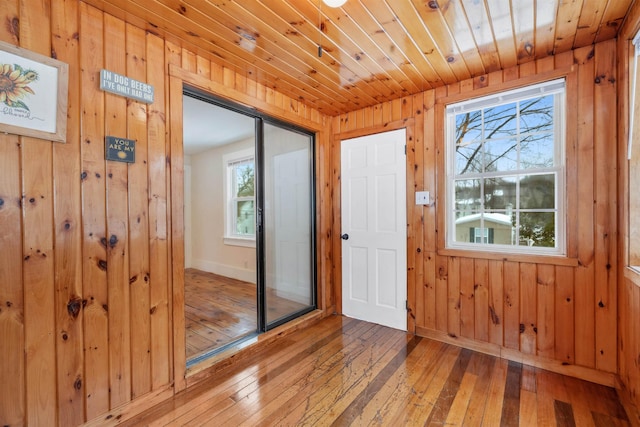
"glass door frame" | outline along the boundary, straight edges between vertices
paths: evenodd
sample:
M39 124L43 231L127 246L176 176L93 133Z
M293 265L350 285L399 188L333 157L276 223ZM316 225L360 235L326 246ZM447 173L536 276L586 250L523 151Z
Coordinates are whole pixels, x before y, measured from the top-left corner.
M316 182L315 155L316 141L315 134L301 127L264 115L258 115L259 121L256 132L256 171L261 171L256 173L256 248L258 252L257 256L258 308L258 327L260 332L265 332L310 312L317 308L317 281L316 228ZM264 184L264 175L266 168L264 164L265 158L264 149L265 145L264 132L265 124L280 128L306 136L310 138L309 159L310 186L309 190L310 234L310 262L311 304L303 309L295 311L281 318L268 323L266 312L266 253L265 244L266 240L264 222L265 191Z
M255 127L255 168L254 177L256 208L256 236L257 326L256 334L249 334L213 350L207 354L212 355L254 336L265 332L315 310L317 306L317 258L316 235L316 164L315 160L316 144L316 136L314 132L304 128L269 116L249 107L219 97L184 83L183 88L183 95L190 96L226 109L245 115L254 119ZM264 216L265 191L264 184L264 124L271 125L304 135L310 138L309 159L310 186L309 190L310 234L310 278L311 304L304 308L272 322L268 324L266 313L265 243Z

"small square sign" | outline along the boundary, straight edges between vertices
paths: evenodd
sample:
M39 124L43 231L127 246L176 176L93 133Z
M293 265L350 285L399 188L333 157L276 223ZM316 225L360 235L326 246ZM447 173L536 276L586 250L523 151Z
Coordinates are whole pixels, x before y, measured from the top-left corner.
M108 160L131 163L135 163L135 140L133 140L111 136L105 136L106 158Z

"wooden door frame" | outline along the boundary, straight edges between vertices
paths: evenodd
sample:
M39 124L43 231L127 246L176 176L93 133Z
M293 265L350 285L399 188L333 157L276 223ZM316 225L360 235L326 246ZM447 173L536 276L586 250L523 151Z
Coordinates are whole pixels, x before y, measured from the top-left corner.
M297 113L253 97L172 64L169 64L169 146L170 172L169 176L170 194L170 232L172 296L171 310L172 326L172 353L174 393L184 390L187 386L185 316L184 251L184 162L183 139L183 92L186 85L217 97L228 100L272 117L307 129L316 134L316 146L314 155L317 166L320 159L325 157L322 153L320 141L327 137L322 116L312 114L309 118L302 117ZM317 308L326 311L331 306L331 295L328 291L330 266L326 259L330 259L322 238L331 223L320 215L321 200L330 192L322 184L323 180L316 178L316 265L316 276ZM328 173L323 171L323 176Z
M334 285L335 305L335 312L342 315L342 244L340 236L341 232L341 141L343 140L372 135L406 128L407 165L406 170L406 207L407 223L413 224L414 211L413 204L415 188L411 172L413 168L410 162L409 152L414 149L415 118L408 118L387 123L379 126L336 133L332 134L332 141L333 153L332 158L333 172L331 186L333 190L333 226L335 236L332 242L333 266L333 275L332 280ZM411 270L410 266L416 264L411 262L416 246L415 239L410 234L412 228L408 227L407 234L407 332L415 334L415 291L416 285L415 280L411 280L410 274Z

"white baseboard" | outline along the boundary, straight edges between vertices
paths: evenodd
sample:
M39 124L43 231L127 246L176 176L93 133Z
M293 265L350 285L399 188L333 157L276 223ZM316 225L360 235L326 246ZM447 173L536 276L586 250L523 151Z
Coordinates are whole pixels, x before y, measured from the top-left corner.
M200 259L193 259L192 267L199 270L216 274L254 284L256 283L256 272L252 270L240 268Z

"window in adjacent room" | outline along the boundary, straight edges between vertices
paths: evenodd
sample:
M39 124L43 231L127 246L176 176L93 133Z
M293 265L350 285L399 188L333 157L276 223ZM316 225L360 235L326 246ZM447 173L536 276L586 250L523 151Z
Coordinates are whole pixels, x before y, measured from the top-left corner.
M226 201L225 220L226 224L225 243L229 244L255 246L255 179L254 149L224 155L223 161L226 169L225 197Z
M565 203L564 118L565 80L560 79L446 106L447 224L447 248L562 255L565 251L565 228L564 207Z

